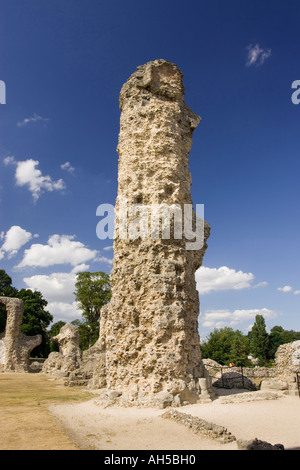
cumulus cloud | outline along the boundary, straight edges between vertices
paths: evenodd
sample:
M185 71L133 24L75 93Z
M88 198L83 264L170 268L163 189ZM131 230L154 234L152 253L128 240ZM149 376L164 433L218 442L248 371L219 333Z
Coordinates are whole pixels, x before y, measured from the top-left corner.
M7 166L10 165L14 165L16 168L15 174L15 178L17 186L27 186L32 195L35 202L37 201L43 192L48 191L63 191L66 187L65 183L62 178L56 181L52 179L49 175L43 175L39 168L36 168L40 165L38 160L29 159L22 161L17 161L14 156L8 156L3 159L3 163Z
M288 293L292 291L293 290L292 286L288 285L286 285L282 287L278 287L277 290L280 291L284 293Z
M62 301L69 302L74 300L74 293L76 278L77 273L89 270L89 265L83 263L74 267L70 272L62 272L52 273L48 275L34 275L23 279L29 288L33 290L37 290L41 291L47 300L52 301Z
M228 290L232 289L234 290L238 290L251 287L251 284L254 279L254 275L251 273L245 273L242 271L237 271L226 266L223 266L219 268L210 268L202 266L196 271L195 277L197 285L197 289L200 294L205 294L209 293L213 291Z
M33 236L32 234L19 226L14 225L5 233L1 232L1 239L4 239L4 243L2 245L0 249L0 259L3 258L6 252L9 258L10 258L16 255L20 248L28 242Z
M237 325L246 321L251 321L255 319L256 315L262 315L266 319L271 319L277 317L277 312L266 308L262 308L260 309L238 309L231 311L226 309L222 310L210 310L206 311L204 315L201 319L201 324L203 328L208 328L212 329L215 328L232 327L236 327Z
M23 268L27 266L38 267L46 267L57 264L69 264L75 267L81 264L94 259L98 252L90 249L80 242L75 240L75 236L55 234L49 237L47 244L32 244L29 249L25 250L24 257L17 267L18 268Z
M101 256L97 257L94 261L101 262L105 263L109 265L113 265L113 259L108 258L103 256Z
M300 290L295 290L294 293L294 295L299 295L300 294Z
M68 172L72 174L74 174L75 168L72 166L71 166L70 162L66 161L68 162L66 162L60 166L61 169Z
M52 273L48 275L34 275L30 277L25 277L23 280L28 287L29 288L34 291L36 290L40 291L48 302L73 302L75 297L74 296L75 285L76 279L76 274L73 270L69 273L65 273L61 272Z
M34 201L37 201L43 192L48 191L61 191L65 189L65 182L61 179L55 181L48 175L42 175L42 172L38 169L39 161L31 159L26 160L17 162L17 165L15 174L16 184L19 186L27 186L29 190L32 194Z
M43 122L49 121L49 118L44 118L41 116L35 113L34 113L32 117L26 118L22 121L18 122L17 125L18 127L22 127L27 125L30 123L34 122L45 121Z
M23 279L24 283L33 291L37 290L41 292L43 296L48 302L47 309L54 317L54 322L61 321L69 322L73 320L81 317L81 311L77 309L77 305L74 292L75 291L76 273L89 270L89 265L81 264L72 268L71 272L57 272L46 275L34 275Z
M77 309L77 303L75 302L71 303L61 302L49 302L47 306L47 311L54 317L53 322L55 323L59 321L62 321L66 323L70 323L72 321L76 319L80 319L81 315L81 311Z
M246 65L247 67L254 66L260 66L264 64L267 59L271 56L271 49L265 48L261 48L259 44L254 45L250 44L247 48L248 52Z
M253 284L253 288L257 288L264 287L268 285L268 282L267 281L263 281L258 283L254 285Z

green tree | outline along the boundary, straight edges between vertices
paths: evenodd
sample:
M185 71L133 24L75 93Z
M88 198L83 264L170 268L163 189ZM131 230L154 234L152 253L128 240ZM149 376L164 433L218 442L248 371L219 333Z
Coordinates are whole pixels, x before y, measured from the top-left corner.
M248 358L250 351L250 342L248 337L242 334L242 331L236 330L232 341L231 350L232 362L234 362L236 366L242 366L246 367L251 365L251 361Z
M82 310L83 321L78 323L79 332L82 336L82 342L86 346L82 348L85 349L93 345L97 340L99 336L99 324L101 308L110 301L111 297L110 278L106 273L100 271L95 273L85 272L81 272L77 274L77 280L75 284L75 292L76 300L80 309Z
M41 334L42 338L42 343L33 350L31 354L34 357L46 357L49 353L50 348L49 343L49 338L47 329L54 317L48 312L45 309L48 303L39 291L32 291L29 289L21 289L17 294L18 298L22 299L24 306L23 320L21 326L21 332L26 335L31 336Z
M59 350L59 346L57 342L55 341L51 341L51 338L59 334L60 330L66 323L62 321L59 321L51 325L51 329L47 330L49 342L50 344L50 352L58 352Z
M250 341L250 349L253 356L257 358L259 362L259 365L264 365L268 357L269 345L269 336L266 330L265 318L261 315L256 315L254 324L251 330Z
M269 349L268 353L269 357L273 359L278 348L281 344L283 344L295 341L300 339L300 332L298 332L291 330L287 330L283 329L283 327L275 325L271 330L269 336Z
M87 321L83 320L77 320L79 319L72 321L71 324L77 327L80 339L79 345L82 350L85 350L90 348L97 340L99 336L99 329L98 327L95 331L92 327Z
M221 329L214 329L214 331L210 333L206 341L201 345L202 357L212 359L223 365L227 365L232 362L239 366L250 366L251 364L248 358L249 352L249 340L247 336L243 335L241 331L237 330L235 332L232 328L226 327Z

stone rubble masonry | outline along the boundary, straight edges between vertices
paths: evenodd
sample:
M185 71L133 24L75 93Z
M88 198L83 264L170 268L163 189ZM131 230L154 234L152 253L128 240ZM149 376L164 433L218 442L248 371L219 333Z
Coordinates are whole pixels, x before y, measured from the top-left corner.
M80 340L78 328L76 326L69 324L65 324L60 330L59 334L52 338L51 339L59 344L59 352L51 352L43 364L42 369L42 373L49 374L55 378L64 378L64 384L67 386L75 386L88 385L89 380L93 377L94 370L96 361L99 354L98 342L87 350L82 351L79 344Z
M64 377L68 377L72 371L76 370L81 366L82 352L79 346L80 337L79 336L78 328L70 324L65 324L60 330L59 334L50 339L58 343L59 347L59 352L51 352L43 365L42 372L58 377L60 376Z
M179 412L176 410L169 410L160 416L163 418L172 420L176 422L184 425L192 430L193 432L202 434L209 439L213 439L224 444L236 441L236 437L229 431L224 427L213 423L192 415L184 413Z
M286 394L297 396L299 395L298 384L297 385L296 373L300 373L300 340L280 345L277 350L275 356L275 366L276 376L267 380L263 380L260 387L264 390L270 389L277 390L282 390Z
M0 297L0 303L4 305L7 312L7 316L5 332L0 335L0 370L7 372L29 372L29 362L30 352L42 342L42 335L28 336L22 334L20 329L22 321L24 309L23 300L16 298L4 297Z
M300 372L300 340L288 343L279 346L275 355L275 362L278 373L278 375L284 376L288 376L296 372Z
M199 300L195 280L195 272L201 265L207 246L206 241L209 236L210 226L204 221L204 242L201 249L191 250L186 248L186 239L183 232L181 239L176 239L171 228L170 239L156 238L125 238L119 234L121 230L118 209L125 199L129 208L133 203L149 207L154 204L180 205L191 204L191 175L189 169L189 157L193 133L200 121L200 117L193 113L184 100L183 75L175 64L162 60L157 60L138 67L121 89L119 102L121 111L118 150L119 158L113 269L111 273L112 299L101 311L99 346L100 352L91 386L124 393L133 402L144 402L151 396L155 400L159 393L174 405L197 402L201 397L209 400L211 391L209 381L201 359L200 342L198 330Z

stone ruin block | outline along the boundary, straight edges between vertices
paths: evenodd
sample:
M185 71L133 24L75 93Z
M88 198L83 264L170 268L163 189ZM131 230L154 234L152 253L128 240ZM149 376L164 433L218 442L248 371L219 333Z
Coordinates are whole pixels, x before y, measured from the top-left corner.
M300 340L280 345L277 350L275 356L275 377L267 380L263 380L261 384L261 389L273 389L283 391L285 394L297 396L299 395L296 373L300 374Z
M86 351L82 351L79 344L80 341L78 329L76 326L69 324L65 324L60 330L59 334L50 339L57 342L59 346L59 352L52 352L45 361L42 368L42 372L53 376L54 377L61 377L65 378L65 385L70 386L83 385L87 385L93 374L95 368L95 364L99 353L97 343Z
M5 332L0 334L0 368L5 372L29 372L29 362L30 352L37 346L41 344L42 339L42 335L28 336L22 334L20 329L22 321L24 309L23 300L16 298L4 297L0 297L0 303L4 305L7 312L7 316Z
M70 324L65 324L60 330L59 334L50 339L58 343L59 347L59 352L51 352L43 365L42 372L56 376L68 377L72 371L79 369L81 365L82 352L79 346L79 337L78 328Z

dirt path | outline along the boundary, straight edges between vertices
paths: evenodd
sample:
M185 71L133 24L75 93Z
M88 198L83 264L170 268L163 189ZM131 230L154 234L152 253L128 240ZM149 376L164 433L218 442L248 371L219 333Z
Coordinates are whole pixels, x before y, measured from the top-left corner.
M61 423L82 449L125 450L238 450L237 442L223 444L212 439L208 439L199 433L195 433L184 425L161 417L165 410L149 408L123 408L115 406L105 408L95 403L95 399L88 402L70 405L59 405L51 406L51 412ZM247 440L259 439L274 444L283 444L286 450L291 449L300 450L300 399L296 397L280 396L275 399L265 398L273 394L262 394L258 392L248 392L220 398L210 403L185 406L178 409L181 413L189 414L226 428L238 439Z
M183 425L161 417L165 410L150 408L139 408L135 407L123 408L115 406L105 408L96 404L94 399L84 403L69 405L59 405L51 406L51 411L81 449L110 450L237 450L236 442L225 444L220 443L215 440L205 438L201 434L197 434Z

